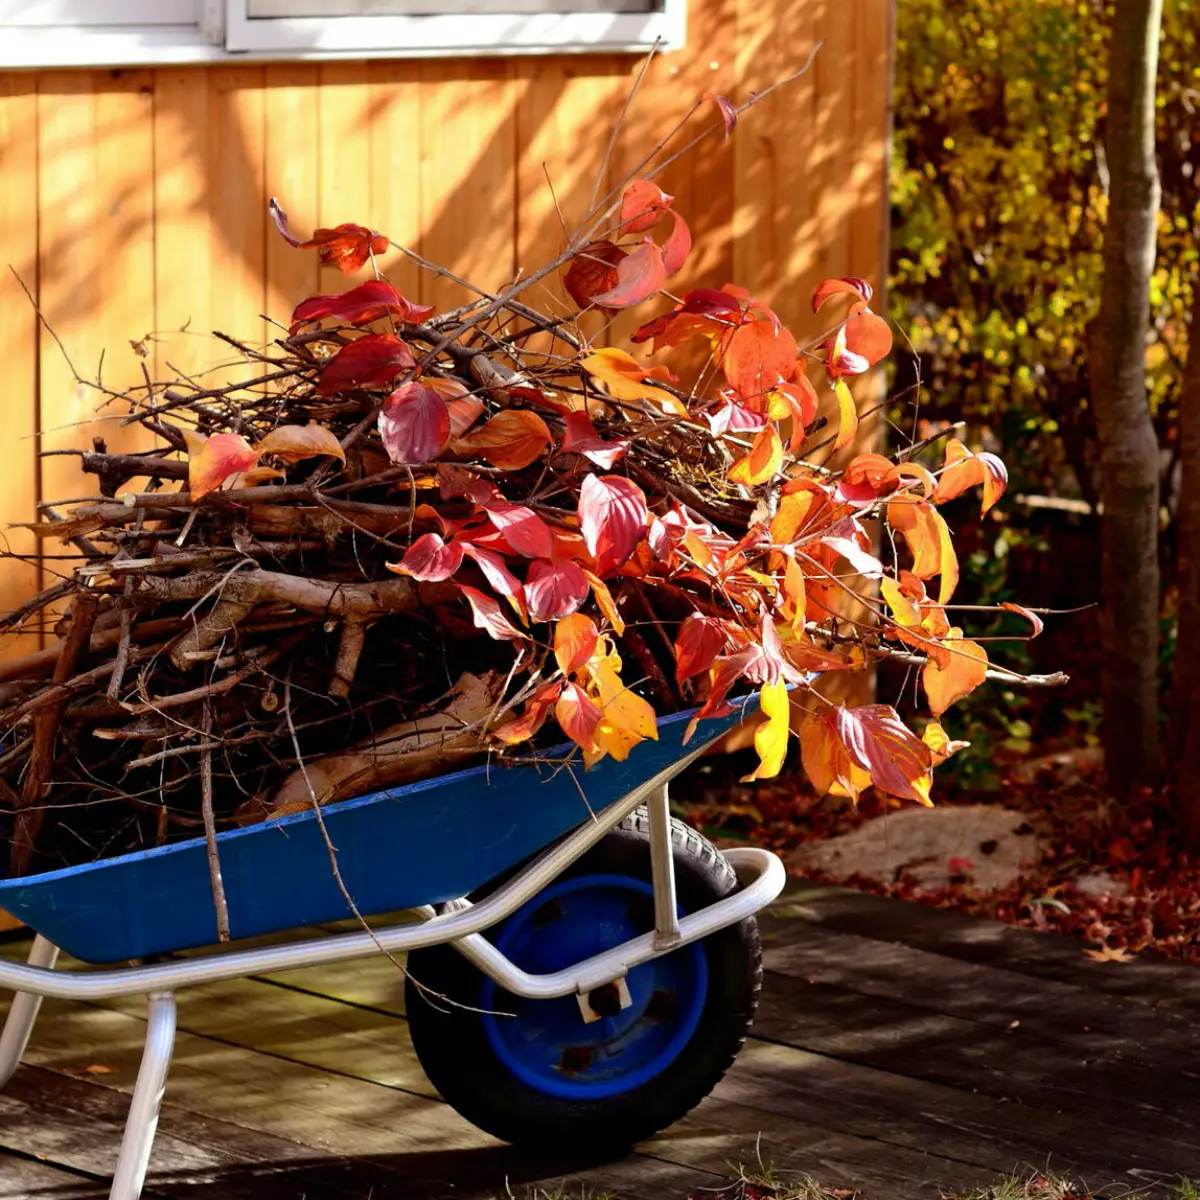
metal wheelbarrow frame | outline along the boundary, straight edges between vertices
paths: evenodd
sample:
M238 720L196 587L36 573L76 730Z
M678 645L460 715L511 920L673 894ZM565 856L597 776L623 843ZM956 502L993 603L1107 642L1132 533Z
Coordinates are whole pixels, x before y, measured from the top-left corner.
M356 960L384 951L401 952L447 943L506 991L531 1000L576 996L586 1019L586 996L595 989L623 979L633 968L751 917L777 897L786 882L780 859L767 851L743 847L723 852L739 878L739 890L694 912L678 916L668 797L668 783L741 717L740 713L709 723L698 743L684 752L678 742L688 713L659 722L667 742L648 758L654 766L678 744L678 755L604 806L536 856L477 904L462 894L406 908L415 922L151 963L68 971L55 970L59 947L39 931L25 964L0 961L0 986L16 993L0 1038L0 1088L12 1077L27 1047L43 997L85 1001L146 994L149 1020L144 1047L110 1193L110 1200L138 1200L145 1179L174 1046L177 989L258 974ZM552 974L532 974L518 967L482 934L514 914L642 804L648 807L654 929ZM37 930L53 917L55 876L76 878L77 869L0 884L0 902L15 908ZM409 787L370 798L384 801L412 795ZM472 772L460 772L432 784L469 777ZM302 827L314 814L287 819ZM21 900L33 897L25 906L12 904L7 891ZM145 861L148 852L125 859ZM168 854L189 844L163 848ZM45 918L38 907L49 904ZM51 883L38 889L39 878ZM280 928L299 928L295 921Z

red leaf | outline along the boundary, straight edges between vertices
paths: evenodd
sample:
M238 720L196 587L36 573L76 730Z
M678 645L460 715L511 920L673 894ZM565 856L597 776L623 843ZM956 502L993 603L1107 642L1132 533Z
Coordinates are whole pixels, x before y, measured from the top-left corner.
M375 388L388 386L398 374L414 369L414 359L408 346L392 334L368 334L342 347L322 369L317 387L318 393L328 396L349 388Z
M728 634L720 619L693 613L681 623L675 644L676 664L676 681L681 684L687 679L708 670L716 657L728 644Z
M661 249L652 242L646 242L622 259L617 268L617 283L612 289L594 296L592 300L594 305L615 309L627 307L644 301L660 289L666 281L667 273Z
M613 572L629 558L643 535L649 514L644 494L636 484L623 477L589 475L582 483L578 508L581 531L594 560L596 573L602 577Z
M726 433L755 432L762 430L767 425L767 415L752 410L744 405L735 403L727 399L721 407L704 414L713 435L721 435Z
M537 691L527 705L523 715L493 730L493 736L507 744L517 744L534 736L544 723L551 707L555 704L563 685L559 681L546 685Z
M603 717L603 712L581 687L573 683L568 683L563 686L555 707L555 717L561 729L586 752L595 749L596 735Z
M636 344L655 338L654 352L678 344L690 337L706 334L714 335L729 327L741 313L740 303L727 292L711 289L696 289L684 295L680 304L670 312L643 324L630 338Z
M525 640L526 635L514 627L505 616L497 600L467 585L459 584L459 589L471 605L475 625L497 640Z
M309 240L298 245L300 249L318 248L320 263L336 267L342 273L350 273L361 268L372 254L383 254L389 249L389 239L363 226L347 222L330 229L318 228Z
M565 433L561 446L562 451L580 454L607 471L627 452L631 444L630 440L607 441L600 437L587 413L583 411L572 411L565 416Z
M689 228L683 218L677 213L672 212L674 222L672 231L662 245L662 256L664 268L668 276L677 272L682 266L691 250L692 240Z
M422 582L441 582L453 576L462 563L464 548L458 542L445 543L441 536L431 532L420 537L411 545L399 564L386 564L388 568L398 574L408 575Z
M618 280L617 268L622 260L627 256L627 252L610 241L597 241L586 246L570 261L563 278L564 285L569 295L580 308L585 308L594 303L594 297L615 288Z
M559 620L576 612L587 598L589 587L583 572L577 564L568 560L537 559L531 564L525 583L525 594L531 617L541 621Z
M437 469L440 485L440 492L443 499L451 499L465 497L475 504L484 505L502 499L499 489L489 481L481 479L469 470L454 464L439 463Z
M465 539L462 543L462 551L476 563L489 583L497 593L512 601L519 612L525 613L525 599L524 588L520 580L509 570L505 559L500 553L477 545Z
M550 527L529 508L504 501L492 501L483 506L494 526L499 530L510 547L515 553L531 558L549 558L553 552L554 542Z
M218 433L208 437L186 428L183 432L188 451L189 493L192 504L218 488L230 477L253 467L258 460L258 452L238 433Z
M824 280L814 291L812 301L813 312L817 312L830 297L839 294L848 294L853 295L864 304L869 303L873 293L870 284L857 276Z
M673 197L663 192L658 186L647 180L636 180L627 186L622 196L620 234L623 235L645 231L655 225L672 203Z
M840 707L834 711L833 717L838 736L851 760L869 773L876 786L888 794L928 804L932 754L929 748L906 727L894 709L886 705L866 705L851 709Z
M433 391L413 380L400 386L387 397L377 419L381 438L391 461L400 464L428 463L435 459L448 442L450 431L450 419L445 401Z
M710 92L706 92L701 95L702 100L712 100L720 112L724 128L726 140L730 137L736 125L738 117L737 109L730 99L722 95Z
M796 368L797 346L794 338L787 329L775 325L772 320L752 320L733 331L726 342L722 356L722 368L729 383L743 397L748 399L762 395L794 377Z
M343 323L361 325L390 314L397 320L403 322L418 322L434 310L431 306L412 305L392 284L382 280L370 280L344 293L310 297L297 306L292 315L291 331L295 332L301 325L327 318L334 318Z

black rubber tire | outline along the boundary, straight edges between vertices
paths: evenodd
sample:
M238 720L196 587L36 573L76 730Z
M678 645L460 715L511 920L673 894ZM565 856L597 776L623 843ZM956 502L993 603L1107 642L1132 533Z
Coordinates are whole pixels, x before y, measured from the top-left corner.
M704 940L709 974L706 1001L694 1033L677 1057L654 1077L630 1092L600 1099L564 1099L539 1092L514 1076L492 1049L479 1014L459 1005L480 1008L484 976L454 949L443 945L414 951L408 959L407 1010L414 1047L427 1076L445 1100L470 1122L504 1141L568 1152L617 1150L647 1138L678 1120L708 1095L734 1061L754 1017L762 982L761 951L756 920L749 918ZM680 822L671 821L678 899L684 911L694 911L734 891L738 884L732 868L705 838ZM589 873L622 874L646 881L651 879L648 813L638 809L562 875L562 879ZM424 988L458 1003L448 1006L426 996Z

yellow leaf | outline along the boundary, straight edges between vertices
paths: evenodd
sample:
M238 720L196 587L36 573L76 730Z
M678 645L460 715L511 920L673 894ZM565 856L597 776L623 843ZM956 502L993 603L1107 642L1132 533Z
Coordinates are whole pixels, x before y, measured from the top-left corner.
M858 429L858 414L852 394L844 379L838 379L834 386L834 390L838 405L839 415L838 432L832 450L838 450L849 444L854 438Z
M305 426L287 425L278 427L267 434L254 448L258 455L273 454L289 462L297 462L311 457L328 456L345 461L345 453L335 435L327 428L313 423Z
M755 486L773 478L781 468L783 460L782 441L774 424L768 423L756 436L748 454L736 462L727 473L731 482L747 486Z
M922 733L922 740L929 748L933 757L934 765L939 765L959 750L967 748L970 744L968 741L952 740L938 721L930 721L925 727Z
M649 367L639 362L626 352L615 348L604 348L584 358L581 364L591 377L602 382L614 399L625 401L648 401L658 404L680 416L688 416L686 408L675 396L643 380L654 378L664 379L670 375L663 366Z
M931 659L927 661L922 671L922 680L933 714L939 716L958 700L969 694L985 680L988 667L988 657L985 649L977 643L963 639L961 629L952 628L944 641L944 647L949 652L948 663L943 667Z
M786 753L789 730L790 707L788 690L783 680L764 684L760 690L760 708L766 719L755 731L754 742L761 761L751 774L742 778L741 782L749 782L759 779L773 778L781 770Z
M596 747L619 761L624 761L633 747L646 738L657 740L657 722L653 708L643 699L624 685L612 663L615 653L607 657L594 659L587 664L586 671L597 693L597 699L603 714L595 738Z

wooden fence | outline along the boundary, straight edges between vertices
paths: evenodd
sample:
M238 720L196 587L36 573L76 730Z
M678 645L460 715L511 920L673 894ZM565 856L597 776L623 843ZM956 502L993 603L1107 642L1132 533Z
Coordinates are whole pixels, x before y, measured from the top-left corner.
M369 225L477 282L496 285L546 260L562 243L558 206L568 221L586 207L609 134L639 63L624 56L565 56L549 58L264 65L0 74L0 440L6 460L0 475L0 525L31 519L39 499L85 494L75 459L38 452L84 446L103 435L111 449L128 444L129 431L96 412L97 394L76 383L74 372L118 386L140 379L142 368L197 370L213 363L210 329L266 338L265 312L284 319L300 297L348 285L290 247L268 226L266 197L279 195L298 230L352 220ZM663 178L697 237L683 286L737 281L803 329L812 284L824 276L854 274L882 285L891 0L693 0L687 49L653 64L610 161L610 178L629 170L701 92L718 91L742 99L795 69L823 41L810 73L764 100L725 145L714 138ZM418 275L398 254L384 267L404 291L426 303L452 304L454 285ZM37 585L38 567L0 560L0 613L15 607ZM28 534L8 532L12 547L31 553ZM55 566L51 544L41 568L48 578Z

